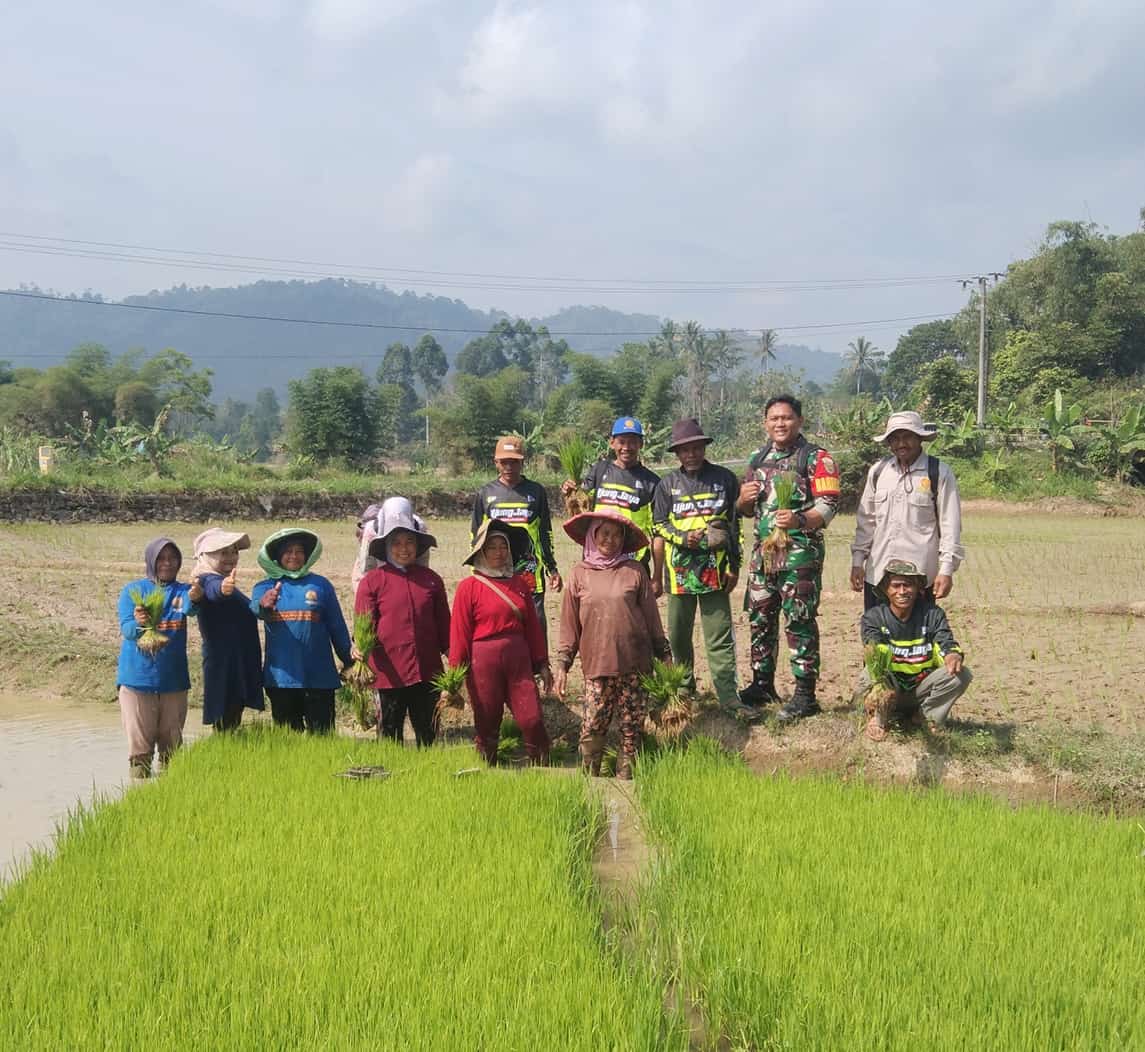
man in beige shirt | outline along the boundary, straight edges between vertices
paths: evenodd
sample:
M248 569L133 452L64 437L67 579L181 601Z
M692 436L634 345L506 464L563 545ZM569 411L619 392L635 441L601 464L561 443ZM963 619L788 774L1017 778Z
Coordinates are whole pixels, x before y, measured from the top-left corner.
M864 609L869 609L880 601L875 588L891 559L911 561L926 572L928 596L938 601L950 594L954 574L965 556L961 541L961 505L956 480L949 466L923 452L922 443L936 436L935 426L925 424L916 412L900 412L890 415L884 433L874 439L887 445L892 455L871 466L857 512L856 530L852 546L851 587L864 593Z

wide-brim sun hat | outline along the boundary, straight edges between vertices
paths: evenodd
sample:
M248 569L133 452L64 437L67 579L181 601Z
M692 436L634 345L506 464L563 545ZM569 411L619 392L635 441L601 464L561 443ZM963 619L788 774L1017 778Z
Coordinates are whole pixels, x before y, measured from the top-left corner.
M892 577L904 577L918 579L921 588L925 588L927 584L927 576L914 562L903 560L891 560L886 565L876 591L885 596L887 587Z
M426 531L413 512L412 504L406 497L389 497L382 503L376 519L377 537L370 542L368 553L371 557L381 560L386 559L386 540L391 534L400 529L412 533L416 539L418 556L424 554L429 548L437 546L436 538Z
M924 440L929 440L935 438L937 434L937 425L925 423L919 413L912 411L903 411L891 414L887 421L885 430L881 435L873 436L873 441L883 443L896 431L908 431L917 435Z
M228 531L217 527L213 527L203 531L195 538L193 551L196 558L202 555L217 552L229 548L233 545L239 551L251 548L251 542L249 536L245 533L234 531Z
M705 435L698 421L692 417L675 421L672 428L670 441L667 448L671 452L681 446L700 441L709 444L714 440L710 437Z
M512 563L516 565L529 551L531 540L526 530L522 527L515 526L492 519L484 519L475 535L472 548L463 561L463 565L471 565L483 549L491 534L503 535L509 544Z
M607 521L616 523L624 527L623 554L630 554L648 547L649 541L645 533L632 521L617 513L604 510L598 510L579 514L563 522L563 529L570 538L579 545L583 546L589 530L595 522Z

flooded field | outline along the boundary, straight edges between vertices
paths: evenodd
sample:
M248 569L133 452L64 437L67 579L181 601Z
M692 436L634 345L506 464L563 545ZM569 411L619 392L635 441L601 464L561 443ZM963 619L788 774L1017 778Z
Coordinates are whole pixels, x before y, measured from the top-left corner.
M126 745L117 706L98 703L66 703L55 697L0 693L0 883L11 877L14 868L36 847L50 846L56 826L78 802L89 803L94 794L119 794L127 781ZM188 720L189 738L199 730Z

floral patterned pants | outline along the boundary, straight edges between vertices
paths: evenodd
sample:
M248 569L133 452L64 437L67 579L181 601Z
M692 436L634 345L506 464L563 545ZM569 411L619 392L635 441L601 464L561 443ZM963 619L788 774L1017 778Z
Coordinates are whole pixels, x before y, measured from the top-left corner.
M646 697L639 683L640 677L638 673L586 680L583 718L580 738L582 742L607 732L614 714L618 712L623 752L634 756L641 743L646 710Z

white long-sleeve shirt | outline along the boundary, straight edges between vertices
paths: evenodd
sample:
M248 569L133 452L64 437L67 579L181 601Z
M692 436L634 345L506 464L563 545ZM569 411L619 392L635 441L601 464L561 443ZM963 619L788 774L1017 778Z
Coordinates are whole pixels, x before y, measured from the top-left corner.
M870 468L858 509L856 529L852 547L852 567L865 567L865 581L877 587L887 563L893 559L907 560L924 569L930 585L938 574L953 575L963 560L964 552L961 542L961 508L957 482L950 467L943 460L939 462L937 510L931 493L927 467L927 455L924 451L905 472L894 459L882 469L876 485L873 480L878 463Z

